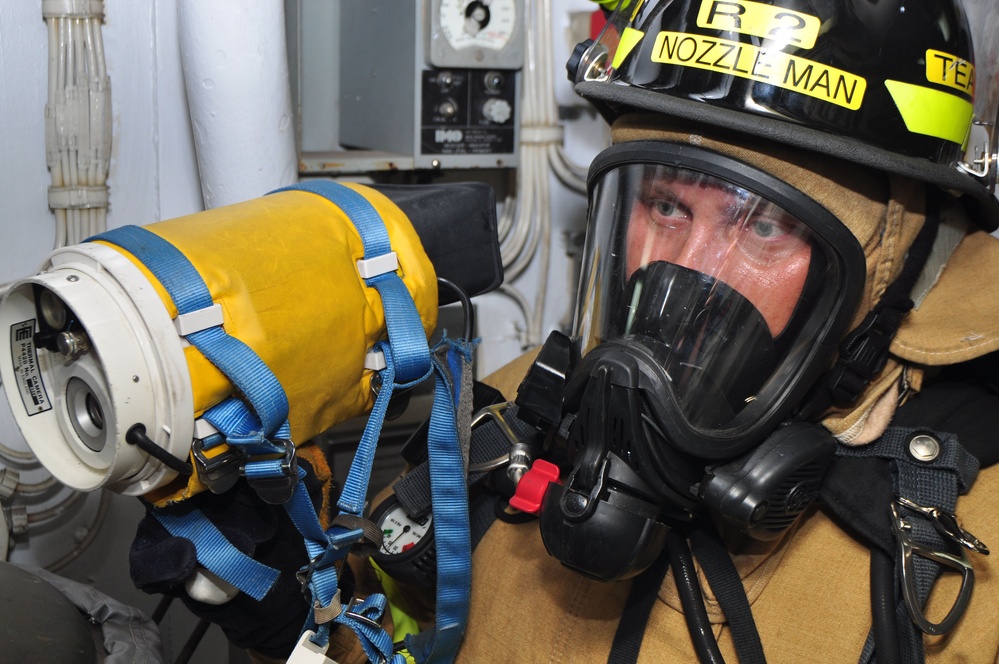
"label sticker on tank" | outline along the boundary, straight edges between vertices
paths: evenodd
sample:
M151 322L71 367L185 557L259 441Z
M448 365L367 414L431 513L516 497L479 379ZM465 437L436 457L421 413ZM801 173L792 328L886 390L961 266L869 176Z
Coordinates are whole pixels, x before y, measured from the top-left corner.
M11 356L15 380L28 416L35 415L50 410L52 405L47 394L38 363L36 348L34 340L35 319L15 323L10 329L10 342Z
M697 27L726 31L732 31L772 40L781 44L788 44L810 50L814 45L821 27L821 21L817 16L748 0L702 0L697 17Z
M651 58L653 62L697 68L736 76L765 83L807 95L854 111L861 107L867 84L866 79L846 71L798 56L735 41L692 34L663 31L658 34Z
M928 82L939 84L953 88L969 94L973 92L975 84L975 68L970 62L950 54L932 49L926 49L926 78Z

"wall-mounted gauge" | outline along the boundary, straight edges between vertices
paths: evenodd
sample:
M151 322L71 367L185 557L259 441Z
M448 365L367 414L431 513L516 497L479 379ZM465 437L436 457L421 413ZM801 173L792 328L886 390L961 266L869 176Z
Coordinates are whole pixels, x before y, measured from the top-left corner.
M429 61L432 66L446 67L517 69L522 66L524 55L524 0L431 0L430 17Z

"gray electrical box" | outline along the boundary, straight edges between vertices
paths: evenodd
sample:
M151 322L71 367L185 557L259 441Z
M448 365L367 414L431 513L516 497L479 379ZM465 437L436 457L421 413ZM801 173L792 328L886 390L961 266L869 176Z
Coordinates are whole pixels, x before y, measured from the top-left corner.
M341 0L339 41L340 49L339 138L343 147L391 152L412 159L413 167L430 169L515 167L517 163L520 70L524 59L524 0Z

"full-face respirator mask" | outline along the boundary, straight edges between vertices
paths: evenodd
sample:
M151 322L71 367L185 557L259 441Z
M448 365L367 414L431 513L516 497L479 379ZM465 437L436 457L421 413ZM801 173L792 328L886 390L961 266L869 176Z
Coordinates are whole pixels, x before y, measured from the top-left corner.
M884 291L893 278L886 271L869 277L864 251L877 245L887 219L871 207L840 199L851 189L881 186L876 173L884 174L886 195L867 199L894 202L903 182L921 181L958 196L987 231L999 224L999 204L995 196L995 100L975 95L974 54L964 7L971 5L983 26L990 10L980 2L885 0L750 2L621 0L598 37L578 45L566 66L576 91L617 128L615 143L590 166L587 238L572 338L553 333L521 388L517 404L568 453L560 484L551 482L539 510L542 536L549 553L585 575L608 580L632 577L656 559L669 528L696 519L710 519L764 540L778 536L813 498L837 442L815 422L829 404L851 405L881 371L902 312L883 330L876 328ZM754 155L700 141L706 131L765 143ZM864 376L839 395L836 372L856 360ZM992 62L993 40L988 35L974 46ZM789 162L795 154L810 154L808 165ZM803 170L815 188L796 186ZM920 225L905 222L909 244ZM854 318L862 302L868 314L862 322ZM850 175L852 184L840 187L838 177ZM861 345L837 349L869 334Z
M615 145L600 155L591 166L589 224L572 339L553 333L538 362L564 377L560 413L549 423L565 445L570 472L547 490L539 515L543 540L550 554L585 575L608 580L627 578L646 568L662 550L668 528L709 514L763 541L779 536L814 498L837 443L820 425L794 421L794 410L827 366L858 305L866 267L859 241L829 211L787 183L731 157L694 146L651 141L636 141Z

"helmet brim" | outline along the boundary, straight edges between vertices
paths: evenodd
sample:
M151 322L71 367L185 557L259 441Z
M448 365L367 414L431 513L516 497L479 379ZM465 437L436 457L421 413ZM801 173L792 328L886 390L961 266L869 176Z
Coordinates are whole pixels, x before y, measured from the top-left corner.
M827 155L876 169L920 180L946 191L962 194L961 200L971 204L971 216L981 228L989 232L999 229L999 200L985 187L972 177L950 166L898 154L791 122L742 113L635 87L603 82L580 82L575 87L576 93L600 107L605 116L616 117L625 109L647 111L728 129Z

